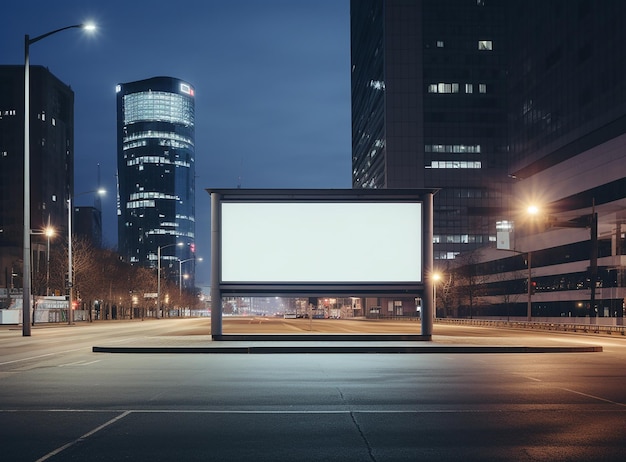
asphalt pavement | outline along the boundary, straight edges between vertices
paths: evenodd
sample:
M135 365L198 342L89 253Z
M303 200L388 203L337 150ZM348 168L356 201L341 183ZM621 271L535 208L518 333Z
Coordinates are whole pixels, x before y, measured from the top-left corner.
M240 318L225 321L224 330L231 340L212 341L209 321L198 319L91 323L71 326L35 326L32 337L22 337L18 327L0 328L0 460L13 462L170 461L338 462L489 461L553 462L622 461L626 450L626 341L625 337L436 325L431 342L409 340L420 331L418 322L323 321ZM430 348L435 354L404 354L364 351L359 354L343 354L328 348ZM173 354L192 348L246 348L239 354ZM128 347L126 354L94 353L93 346ZM384 334L383 340L364 341L349 338L369 333ZM278 353L255 354L254 347L281 347ZM296 347L311 349L295 354ZM590 351L574 349L594 346ZM271 339L282 334L284 340Z

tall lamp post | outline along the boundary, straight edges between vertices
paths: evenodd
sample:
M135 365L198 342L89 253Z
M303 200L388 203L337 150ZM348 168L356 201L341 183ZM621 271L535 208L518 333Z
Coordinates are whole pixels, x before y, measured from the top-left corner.
M46 296L49 296L49 290L50 268L50 240L55 234L55 230L48 223L48 227L45 230L45 234L47 238L46 262Z
M195 260L200 262L204 259L201 257L196 258L194 257L195 258L191 258L183 260L179 260L179 299L182 295L182 264L189 261Z
M29 65L29 46L49 36L68 29L75 28L84 29L90 31L95 30L95 25L86 23L67 26L32 38L26 33L24 42L25 56L24 83L24 189L23 220L24 224L23 237L23 301L22 312L23 336L30 336L31 332L29 319L31 303L31 277L30 258L31 251L30 236L31 232L30 213L30 88Z
M72 218L73 214L72 197L70 194L67 201L68 205L68 278L67 282L68 294L68 315L67 317L69 325L73 324L73 313L72 309L73 299L73 266L72 243ZM75 197L93 193L101 196L105 194L105 189L99 189L97 190L88 191L75 195Z
M433 284L433 318L436 319L437 317L437 310L436 306L437 302L437 297L436 295L437 287L436 287L441 278L441 274L437 272L436 272L432 274Z
M30 235L45 235L47 240L46 257L46 295L49 295L49 275L50 253L50 240L55 234L55 230L50 225L48 220L48 226L41 231L36 232L31 230ZM32 316L32 320L29 320L34 326L35 322L35 311L33 310Z
M181 241L180 243L169 244L162 246L157 246L157 310L156 317L158 318L160 317L161 303L161 250L169 247L176 246L180 247L184 245Z

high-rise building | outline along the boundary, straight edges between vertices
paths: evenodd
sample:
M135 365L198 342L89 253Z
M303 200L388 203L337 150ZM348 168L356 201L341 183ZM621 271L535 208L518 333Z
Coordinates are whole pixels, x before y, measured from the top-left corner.
M67 201L73 191L74 145L74 94L70 87L59 80L47 69L41 66L30 66L30 167L31 205L32 252L33 288L34 294L45 294L44 288L37 285L39 268L45 268L46 238L42 233L46 226L54 227L56 236L63 236L67 231ZM0 287L18 289L22 288L24 159L24 66L2 65L0 71ZM53 245L62 240L57 237L53 241Z
M354 188L441 188L434 199L434 259L452 259L461 252L483 246L496 239L495 224L507 206L508 160L506 129L506 65L507 47L505 3L468 0L407 1L403 0L352 0L351 5L352 106L352 179Z
M118 239L119 251L122 257L132 264L156 268L160 253L163 275L177 282L181 280L185 287L193 287L195 268L194 252L195 248L195 127L194 123L195 109L194 86L184 81L169 77L155 77L144 80L120 84L117 88ZM191 277L183 278L179 275L180 270Z
M352 0L351 7L352 59L353 187L439 187L434 210L435 259L444 259L479 248L472 273L480 277L482 292L472 301L458 299L454 304L472 314L472 302L485 305L473 314L514 315L526 314L562 317L588 315L623 317L626 285L626 82L622 77L626 72L626 30L620 26L626 16L626 3L616 0L593 2L586 0ZM495 247L496 226L508 229L516 221L509 254ZM533 201L543 210L532 226L519 213L523 203Z
M73 206L74 211L73 218L73 234L82 238L89 242L97 248L102 247L102 210L97 206Z

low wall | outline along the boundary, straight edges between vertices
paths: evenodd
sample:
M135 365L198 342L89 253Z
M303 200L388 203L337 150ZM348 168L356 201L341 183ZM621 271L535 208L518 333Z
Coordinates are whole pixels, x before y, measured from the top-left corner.
M35 324L44 323L58 323L67 322L67 309L37 309L35 313ZM0 325L5 324L12 324L16 325L22 323L22 309L2 309L0 312ZM89 320L88 316L89 314L87 310L73 310L73 321L85 321Z

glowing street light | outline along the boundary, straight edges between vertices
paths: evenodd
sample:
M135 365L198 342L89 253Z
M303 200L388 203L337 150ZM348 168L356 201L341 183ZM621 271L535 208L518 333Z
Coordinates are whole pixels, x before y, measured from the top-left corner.
M165 246L157 246L157 279L158 277L157 286L157 310L156 317L158 318L160 317L161 303L161 250L169 247L176 246L181 247L185 244L179 241L178 243L163 245Z
M93 31L96 26L92 23L84 23L63 27L35 37L31 39L28 34L25 35L24 98L24 174L23 221L24 225L23 236L23 301L22 312L23 336L30 336L31 334L29 318L31 305L31 270L30 265L31 245L30 241L31 237L30 202L30 100L29 53L30 45L35 43L49 36L68 29L77 28Z
M194 257L187 259L183 260L179 260L179 300L182 295L182 263L183 263L194 260L199 262L203 261L203 257Z
M70 194L67 201L68 205L68 280L67 284L68 292L68 324L73 324L73 313L72 309L73 297L73 267L72 244L72 217L73 213L72 198ZM100 196L104 195L106 191L100 187L99 189L80 193L75 195L75 197L94 193Z
M438 282L441 278L441 273L437 272L436 272L432 274L433 284L433 318L437 317L436 312L437 314L436 307L437 300L436 297L436 287Z
M54 229L49 225L44 231L45 236L46 234L47 240L47 247L46 258L47 262L46 273L46 296L50 295L49 294L49 289L50 267L50 240L56 233Z

